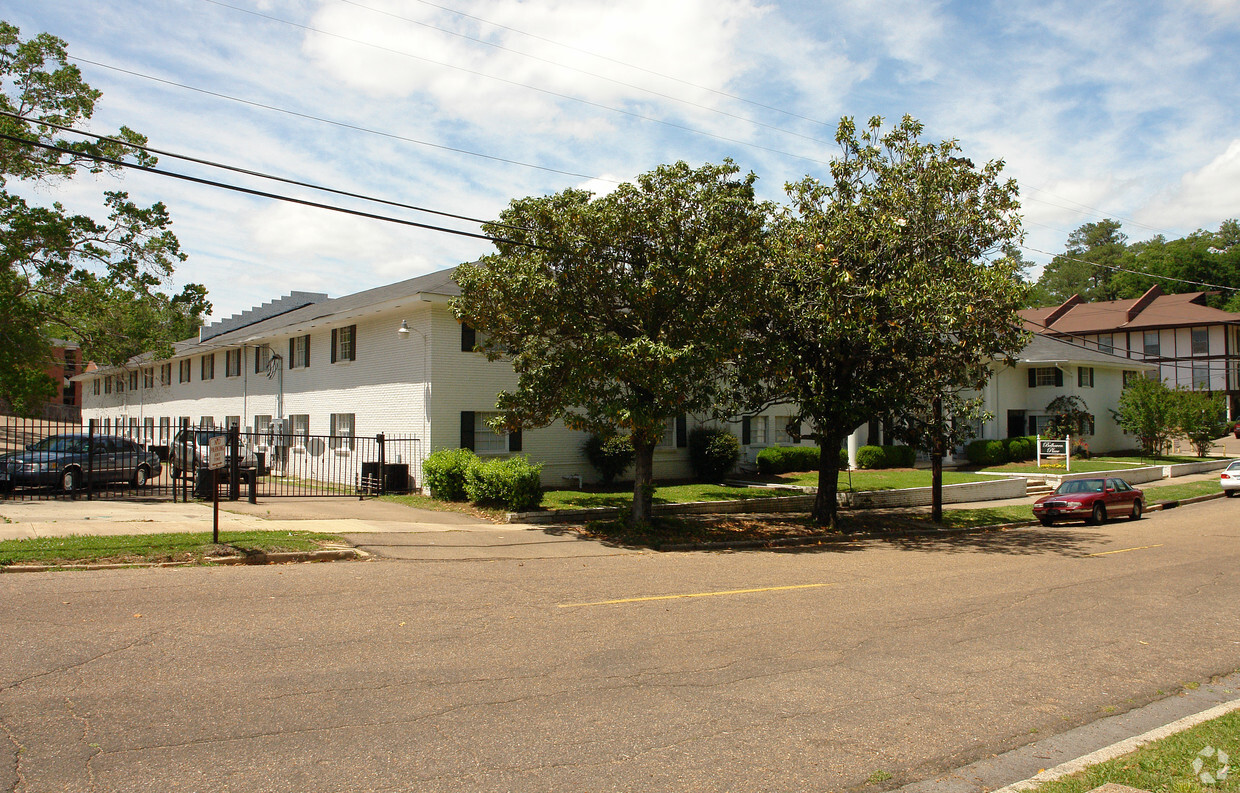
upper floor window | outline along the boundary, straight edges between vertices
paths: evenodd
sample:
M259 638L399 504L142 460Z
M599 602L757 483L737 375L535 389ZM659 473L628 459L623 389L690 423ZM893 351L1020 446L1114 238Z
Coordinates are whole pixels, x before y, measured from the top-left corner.
M170 386L172 381L172 363L165 363L160 366L160 386Z
M147 389L153 388L155 380L154 375L154 367L147 367L142 369L143 383L143 387Z
M271 348L268 346L256 346L254 349L254 373L258 374L265 371L271 359Z
M125 377L119 375L115 377L115 389L117 393L123 393L125 389Z
M1122 377L1122 383L1124 387L1128 387L1133 382L1140 378L1142 373L1138 371L1124 370Z
M138 390L138 371L135 370L128 373L128 385L130 390Z
M187 383L191 382L191 368L192 364L189 358L179 361L179 383Z
M226 369L225 373L226 377L236 377L241 375L241 365L242 349L225 350L225 357Z
M1144 332L1143 347L1144 355L1150 357L1158 357L1160 354L1160 333L1156 330L1148 330Z
M332 330L331 363L356 360L356 324Z
M309 367L310 359L310 336L308 334L294 337L289 340L289 354L288 369Z
M1114 350L1113 341L1113 334L1100 334L1098 337L1098 351L1109 354L1113 354Z
M1094 387L1094 369L1091 367L1082 367L1084 366L1078 368L1078 387Z
M201 379L205 381L213 379L215 368L214 364L215 360L215 356L213 352L212 354L203 355L201 359L201 365L200 369Z
M1063 372L1057 367L1038 367L1029 369L1028 382L1029 387L1050 386L1063 387Z
M93 380L93 395L98 396L101 392L101 380L97 378Z
M1209 355L1209 337L1208 328L1203 327L1191 329L1191 351L1192 355Z

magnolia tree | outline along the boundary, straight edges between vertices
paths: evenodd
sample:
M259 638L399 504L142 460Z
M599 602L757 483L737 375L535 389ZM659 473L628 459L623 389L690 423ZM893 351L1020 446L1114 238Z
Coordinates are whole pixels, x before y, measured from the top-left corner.
M568 428L608 435L629 434L634 452L634 495L631 517L636 523L650 519L653 492L653 452L672 420L685 414L733 414L747 385L737 361L753 339L748 314L759 310L766 295L763 269L768 207L754 199L754 175L742 177L731 161L694 169L682 162L658 168L600 198L574 188L554 195L514 200L485 231L494 237L498 253L457 269L462 296L453 304L458 317L484 334L483 351L493 359L510 359L519 381L515 390L498 394L499 427L539 427L560 419Z
M809 177L788 187L791 205L774 224L771 261L772 309L762 330L766 340L760 358L746 363L764 373L771 395L800 406L801 417L815 427L811 436L820 448L818 493L812 516L817 524L835 527L837 520L838 450L851 430L875 416L924 416L921 436L933 455L938 506L941 502L941 458L950 436L951 395L982 388L990 375L989 361L1013 357L1026 341L1014 317L1024 298L1018 262L1009 257L990 258L1020 237L1016 183L1001 180L1002 162L989 162L980 168L961 156L956 142L922 143L922 125L908 117L885 133L879 117L860 130L847 117L839 124L836 139L842 150L826 182Z
M0 21L0 189L0 336L0 393L18 412L33 413L56 389L45 371L50 360L52 336L79 342L85 359L116 365L145 350L171 352L171 343L190 336L210 309L203 286L192 283L173 295L164 291L176 265L184 260L163 204L140 208L122 191L105 192L106 219L69 213L58 203L38 205L6 189L14 179L35 184L39 192L82 172L99 173L118 169L98 158L152 165L155 159L140 149L146 139L123 126L112 138L83 142L67 138L57 127L71 127L91 117L99 92L82 81L78 68L69 63L64 42L45 33L23 41L17 28Z

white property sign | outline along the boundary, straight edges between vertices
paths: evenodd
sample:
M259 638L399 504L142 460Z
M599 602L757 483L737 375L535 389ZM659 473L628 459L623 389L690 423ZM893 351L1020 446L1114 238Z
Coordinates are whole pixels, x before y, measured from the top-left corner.
M1071 456L1070 452L1071 446L1070 435L1063 439L1044 439L1037 435L1036 440L1037 466L1041 468L1041 461L1043 457L1064 456L1066 469L1070 471Z
M225 450L227 438L222 435L217 435L208 437L208 469L215 470L225 467Z

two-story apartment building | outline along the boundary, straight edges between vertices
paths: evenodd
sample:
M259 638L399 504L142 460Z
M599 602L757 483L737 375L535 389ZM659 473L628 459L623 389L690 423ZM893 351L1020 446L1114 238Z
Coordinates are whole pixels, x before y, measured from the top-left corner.
M1225 394L1230 418L1240 417L1240 314L1221 311L1205 304L1206 292L1164 294L1156 284L1139 298L1132 300L1085 302L1076 295L1058 306L1030 309L1020 312L1027 328L1033 332L1064 339L1094 350L1157 365L1158 374L1167 384Z

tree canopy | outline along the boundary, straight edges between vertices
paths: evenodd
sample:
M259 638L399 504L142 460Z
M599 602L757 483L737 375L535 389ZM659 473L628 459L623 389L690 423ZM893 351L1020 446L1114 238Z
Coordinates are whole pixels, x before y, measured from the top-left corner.
M514 199L496 222L483 227L497 239L498 253L457 270L462 296L454 305L458 317L483 334L482 348L491 358L509 358L518 377L517 389L498 396L502 425L536 427L560 420L570 428L602 434L629 434L635 451L633 520L648 520L652 501L652 452L680 415L730 412L748 381L740 375L741 352L752 339L745 315L760 311L765 297L765 239L769 208L754 198L755 175L740 176L733 162L692 168L683 162L660 167L600 198L573 188L551 196Z
M163 291L178 264L186 259L169 227L172 222L163 203L140 208L122 190L104 193L105 220L68 212L58 201L47 207L31 203L7 189L11 180L49 186L82 172L98 173L116 168L96 158L129 159L146 166L156 160L137 147L146 144L142 136L124 126L108 139L68 140L53 125L74 126L91 117L101 93L84 82L78 69L67 61L65 42L45 33L23 41L17 28L0 20L0 186L0 356L0 396L19 412L34 412L55 390L47 374L52 337L80 343L84 359L117 366L143 351L169 352L171 343L190 336L210 309L203 286L191 283L174 295Z
M956 142L922 143L922 125L907 117L886 133L878 117L859 131L851 119L841 121L836 138L843 153L832 165L830 182L809 178L787 187L792 206L776 221L773 239L773 299L760 366L774 395L798 406L820 448L819 488L813 518L821 525L836 525L837 451L850 431L875 416L923 417L919 434L941 451L951 416L970 412L966 389L978 389L988 380L990 359L1014 355L1024 344L1024 335L1012 318L1024 300L1019 261L1006 257L988 259L1019 238L1015 182L1001 180L1002 162L994 161L979 168L962 156Z

